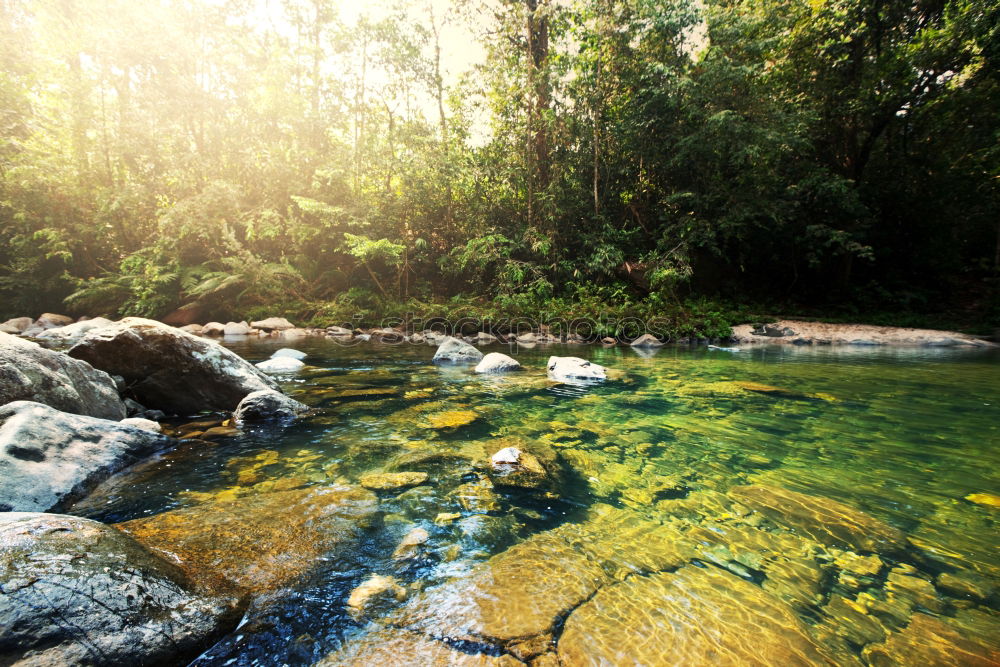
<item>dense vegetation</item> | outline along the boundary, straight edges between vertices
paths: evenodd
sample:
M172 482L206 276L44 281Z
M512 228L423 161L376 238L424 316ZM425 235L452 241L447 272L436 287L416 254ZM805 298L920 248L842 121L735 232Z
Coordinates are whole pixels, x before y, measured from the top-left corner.
M504 0L443 6L423 0L347 22L339 18L336 0L0 0L0 316L32 314L43 309L159 317L193 303L202 318L281 313L316 319L403 314L441 304L480 309L486 316L560 314L668 314L678 331L733 317L732 304L760 303L772 312L969 312L978 326L997 320L1000 263L1000 4L995 0ZM487 57L463 78L446 78L441 58L443 29L458 26L477 37Z

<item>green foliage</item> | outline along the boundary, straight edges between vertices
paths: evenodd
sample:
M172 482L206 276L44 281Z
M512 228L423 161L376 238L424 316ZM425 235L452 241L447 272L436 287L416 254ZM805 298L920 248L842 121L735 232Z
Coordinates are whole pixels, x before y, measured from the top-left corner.
M660 317L672 336L717 336L740 311L720 304L756 301L803 311L804 305L852 314L942 310L942 303L977 312L960 321L985 323L998 317L990 291L1000 269L1000 2L816 0L584 0L456 4L444 18L405 9L345 24L332 1L267 3L268 22L239 2L70 0L56 3L0 2L0 317L66 307L77 313L160 316L190 303L217 315L293 313L306 321L405 314L409 308L472 312L498 320L515 316ZM451 83L439 58L443 21L482 43L487 59L464 77Z

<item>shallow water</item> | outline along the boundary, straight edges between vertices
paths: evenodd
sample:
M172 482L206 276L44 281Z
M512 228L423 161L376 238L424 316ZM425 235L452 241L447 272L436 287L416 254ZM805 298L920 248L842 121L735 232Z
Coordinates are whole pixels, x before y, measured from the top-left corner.
M429 472L428 482L410 489L378 492L380 517L347 554L327 558L321 554L278 595L252 604L245 624L200 658L196 664L308 664L337 651L329 664L378 664L377 649L401 641L379 627L408 628L422 638L400 645L419 665L421 652L443 650L461 657L548 654L575 665L585 653L594 661L684 662L680 653L647 654L604 617L569 614L599 589L598 601L627 585L669 590L696 566L740 578L794 615L792 624L827 657L839 664L902 664L924 655L902 640L915 618L944 622L950 641L972 641L998 659L999 510L985 494L1000 494L1000 352L988 350L763 347L734 353L668 346L649 356L624 348L542 346L508 351L528 370L503 377L477 377L466 367L430 365L433 346L340 345L322 339L291 344L309 354L306 371L281 380L286 392L316 409L310 416L286 427L254 426L232 436L191 442L116 479L75 509L77 513L113 523L287 490L357 484L361 475L387 469ZM490 558L520 544L524 548L579 527L587 544L630 548L615 526L623 523L690 536L705 527L723 538L690 540L696 552L633 568L628 556L594 557L609 578L554 611L540 650L524 651L490 628L471 631L472 639L405 621L418 607L447 609L470 594L463 582L504 563ZM837 501L904 532L907 546L894 552L867 550L733 502L732 486L765 485ZM519 446L554 464L549 486L536 490L494 486L487 473L489 455L506 446ZM348 594L372 573L394 575L411 598L360 618L344 611ZM543 367L549 354L583 356L615 370L607 383L574 387L547 381ZM398 541L416 526L429 532L420 557L401 564L391 556ZM226 343L252 362L267 358L279 343L256 341ZM855 555L881 558L874 572L859 575L841 563ZM511 595L509 614L542 602L527 595ZM756 608L735 593L718 608ZM727 631L740 640L739 616L729 615ZM596 648L610 643L625 647L610 658ZM942 583L944 573L974 584ZM746 644L764 632L747 628ZM697 576L684 590L701 591ZM602 529L601 516L618 517ZM778 659L764 651L758 661Z

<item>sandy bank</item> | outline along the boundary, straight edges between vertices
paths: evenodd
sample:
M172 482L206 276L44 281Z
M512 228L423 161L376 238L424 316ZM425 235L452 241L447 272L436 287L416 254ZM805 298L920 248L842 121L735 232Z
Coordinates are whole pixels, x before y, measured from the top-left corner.
M740 344L792 344L885 345L940 347L964 346L969 347L991 347L996 345L960 332L853 324L842 324L788 320L782 320L768 326L781 330L789 329L795 334L780 336L756 335L751 324L733 326L733 338Z

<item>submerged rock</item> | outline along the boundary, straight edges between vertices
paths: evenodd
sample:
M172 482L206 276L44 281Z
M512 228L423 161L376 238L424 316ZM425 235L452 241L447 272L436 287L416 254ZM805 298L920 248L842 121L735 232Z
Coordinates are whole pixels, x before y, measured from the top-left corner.
M516 360L502 353L491 352L485 355L475 368L475 372L480 374L491 373L503 373L522 369L521 364Z
M566 665L674 664L683 665L746 665L830 665L791 609L753 584L717 569L686 566L674 572L632 577L617 585L604 588L569 616L558 645L559 660Z
M217 344L154 321L140 318L126 318L114 324L91 332L69 350L69 354L109 373L124 377L128 384L128 393L145 406L179 414L192 414L206 409L233 410L246 395L264 389L278 390L277 383L234 353Z
M292 373L301 370L305 365L302 361L288 356L282 356L269 359L256 364L256 368L267 373Z
M435 363L449 362L458 363L475 363L483 359L483 353L471 345L454 337L448 336L440 344L432 360Z
M363 487L374 490L383 491L402 489L422 484L427 481L429 475L425 472L381 472L363 475L360 479L360 483Z
M209 598L193 592L182 572L162 558L149 552L118 530L87 519L63 515L13 512L0 515L0 581L4 582L0 600L0 651L4 664L34 665L185 664L233 621L234 600Z
M166 436L117 422L61 412L47 405L26 401L17 401L0 407L0 511L48 511L64 508L112 474L165 447L171 442Z
M892 633L883 644L870 644L863 649L863 656L868 664L880 667L904 667L919 665L930 665L956 667L994 667L1000 663L1000 650L959 634L956 630L938 619L922 613L913 614L908 626L900 632Z
M260 390L247 395L239 404L233 414L234 420L238 423L272 420L285 420L292 419L309 410L308 406L280 392L272 390Z
M348 486L324 486L261 494L220 502L209 502L119 524L120 528L148 547L169 555L194 581L210 590L233 590L258 594L279 589L314 566L319 558L350 560L354 558L358 543L367 530L379 523L378 500L370 491Z
M509 655L492 655L481 653L474 653L422 634L396 629L385 629L369 633L359 640L351 643L317 663L315 667L413 667L417 665L424 667L515 667L524 663Z
M828 498L813 496L778 487L762 485L732 487L728 493L731 497L750 508L758 511L777 523L790 526L819 542L841 548L852 548L863 552L898 553L904 551L907 546L906 538L901 531L865 513Z
M351 591L347 604L348 612L354 618L358 620L396 602L403 602L407 596L407 592L394 576L372 575Z
M126 415L126 408L119 396L115 381L106 373L67 355L43 348L36 343L0 332L0 405L16 401L32 401L45 404L64 412L120 421Z
M606 369L602 366L594 364L587 360L575 357L564 357L550 356L547 365L548 376L555 380L606 380Z
M395 561L405 561L417 559L423 554L424 546L428 541L430 536L426 529L418 526L410 530L403 538L394 550L392 556Z

